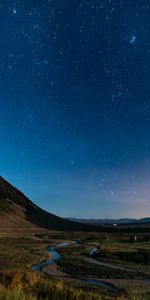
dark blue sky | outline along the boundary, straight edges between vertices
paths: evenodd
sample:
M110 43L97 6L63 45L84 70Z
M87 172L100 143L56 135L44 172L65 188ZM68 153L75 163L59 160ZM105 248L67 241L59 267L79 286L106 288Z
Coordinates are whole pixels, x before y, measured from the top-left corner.
M0 157L1 175L23 190L32 200L45 209L62 216L79 217L141 217L150 215L150 2L146 0L131 1L125 0L81 0L6 1L2 0L0 6L0 146Z

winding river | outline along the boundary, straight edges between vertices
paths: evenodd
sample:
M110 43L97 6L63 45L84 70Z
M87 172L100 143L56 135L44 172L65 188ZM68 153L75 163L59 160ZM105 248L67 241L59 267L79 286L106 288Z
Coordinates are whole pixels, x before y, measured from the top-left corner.
M46 250L50 257L51 258L46 261L41 263L41 264L32 266L32 270L34 271L46 273L46 272L43 268L50 265L55 264L60 260L61 256L61 255L59 252L59 248L69 247L75 245L79 244L78 243L77 241L72 241L70 242L66 242L59 244L55 247L48 246ZM89 279L85 277L75 277L74 279L78 280L83 283L85 284L101 286L115 292L119 292L121 290L114 286L103 281L98 279ZM73 277L67 274L67 278L73 279ZM66 276L59 276L62 278L66 278Z
M42 264L37 265L33 265L32 268L33 271L37 271L42 272L42 270L45 266L50 265L51 265L58 262L60 260L61 256L61 255L57 249L67 247L74 245L78 243L77 241L72 241L68 243L69 242L67 242L59 244L55 247L48 246L46 249L47 253L50 255L50 259L47 260L47 261L40 263Z

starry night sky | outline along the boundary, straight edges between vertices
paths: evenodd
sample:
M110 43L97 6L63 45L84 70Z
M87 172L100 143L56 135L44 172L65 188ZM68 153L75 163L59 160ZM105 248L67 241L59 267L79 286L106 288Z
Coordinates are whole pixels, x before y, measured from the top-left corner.
M1 175L18 187L35 202L46 210L65 217L90 217L95 218L142 217L150 215L150 0L59 0L7 1L2 0L0 5L0 159Z

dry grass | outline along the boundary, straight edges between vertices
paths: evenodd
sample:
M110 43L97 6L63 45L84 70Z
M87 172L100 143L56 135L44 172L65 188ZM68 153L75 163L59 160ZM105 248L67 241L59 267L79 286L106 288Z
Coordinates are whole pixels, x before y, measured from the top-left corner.
M149 299L139 290L135 291L130 295L126 294L115 294L108 292L108 291L98 287L94 287L92 288L76 282L72 282L68 281L67 282L60 280L55 280L49 279L37 273L30 272L25 274L25 273L18 272L11 275L7 274L3 275L3 280L1 277L0 294L0 300L63 300L123 300L145 300Z

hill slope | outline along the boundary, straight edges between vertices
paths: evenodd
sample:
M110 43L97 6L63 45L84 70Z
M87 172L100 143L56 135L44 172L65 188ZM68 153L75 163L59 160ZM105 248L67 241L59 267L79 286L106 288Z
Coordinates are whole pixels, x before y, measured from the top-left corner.
M31 201L21 192L10 184L2 177L0 175L0 229L4 229L8 227L15 228L25 228L36 227L34 228L40 227L49 229L60 230L87 230L91 228L91 227L81 224L67 220L63 219L45 211L36 205Z

